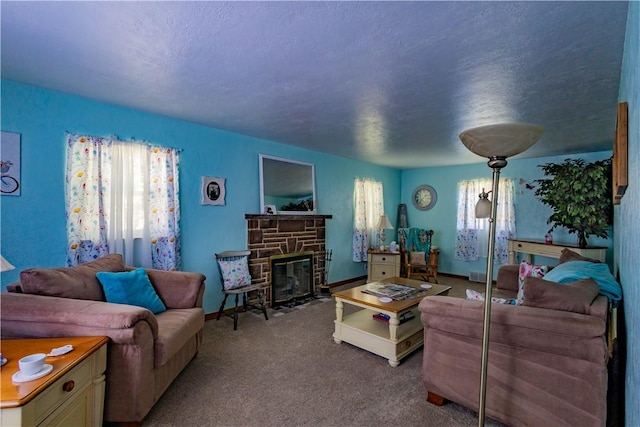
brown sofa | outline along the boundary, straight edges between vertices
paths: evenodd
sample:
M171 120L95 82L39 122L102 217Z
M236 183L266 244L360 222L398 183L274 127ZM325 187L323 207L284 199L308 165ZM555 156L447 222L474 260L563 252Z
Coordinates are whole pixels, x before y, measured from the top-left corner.
M124 265L121 255L113 254L80 266L54 269L32 269L21 272L21 283L9 286L9 291L1 296L0 328L2 338L82 336L109 336L104 421L140 423L171 383L199 351L203 337L204 315L202 304L205 276L195 273L146 270L151 284L168 310L155 315L149 310L136 306L106 302L102 289L95 276L98 271L118 272L132 270Z
M547 282L541 279L531 278L525 281L525 299L530 297L531 303L550 302L557 306L553 309L537 306L492 304L487 387L486 412L487 416L511 426L559 426L563 425L604 426L606 420L607 358L606 330L608 307L608 299L590 289L589 297L584 296L584 287L562 288L562 292L579 292L563 302L556 293L551 301L544 292L564 286ZM446 399L474 410L478 409L483 321L483 302L444 296L426 297L419 306L424 327L424 346L422 374L429 401L440 404ZM518 290L518 266L503 266L499 271L495 296L515 298ZM527 294L528 284L540 285L537 295Z

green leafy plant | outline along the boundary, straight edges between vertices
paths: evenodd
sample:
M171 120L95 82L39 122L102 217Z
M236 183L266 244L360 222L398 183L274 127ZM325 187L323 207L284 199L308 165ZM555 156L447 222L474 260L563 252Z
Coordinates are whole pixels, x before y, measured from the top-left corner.
M583 159L565 159L561 164L549 163L539 166L548 178L536 180L539 186L536 190L535 194L542 202L553 209L553 213L546 222L554 225L549 229L549 233L557 227L566 227L570 233L576 233L578 237L578 246L582 248L587 247L587 238L591 235L607 239L612 214L611 187L611 158L586 164Z

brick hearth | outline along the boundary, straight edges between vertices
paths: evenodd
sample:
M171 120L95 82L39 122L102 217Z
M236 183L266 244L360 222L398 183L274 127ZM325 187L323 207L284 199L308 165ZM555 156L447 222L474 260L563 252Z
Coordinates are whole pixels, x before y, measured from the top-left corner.
M331 219L333 215L278 215L244 214L247 221L248 248L251 252L249 260L249 266L252 278L252 283L258 283L266 292L266 301L271 302L271 276L269 256L309 251L313 251L314 283L314 288L317 293L322 282L322 272L324 268L326 250L325 243L325 225L326 219Z

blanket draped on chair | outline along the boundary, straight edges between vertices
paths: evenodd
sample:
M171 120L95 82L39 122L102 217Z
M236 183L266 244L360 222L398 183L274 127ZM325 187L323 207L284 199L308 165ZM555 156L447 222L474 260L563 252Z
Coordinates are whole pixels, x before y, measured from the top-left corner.
M404 247L407 252L424 252L427 260L431 247L431 230L412 227L409 228L399 228L398 231L399 239L402 247Z

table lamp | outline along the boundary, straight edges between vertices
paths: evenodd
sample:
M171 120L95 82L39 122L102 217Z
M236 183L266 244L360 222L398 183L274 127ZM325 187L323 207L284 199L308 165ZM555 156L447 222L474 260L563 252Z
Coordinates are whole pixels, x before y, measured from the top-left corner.
M388 215L384 214L382 214L377 225L377 229L381 230L381 243L380 250L384 250L385 247L386 237L385 229L392 229L394 228L391 224L389 220Z

